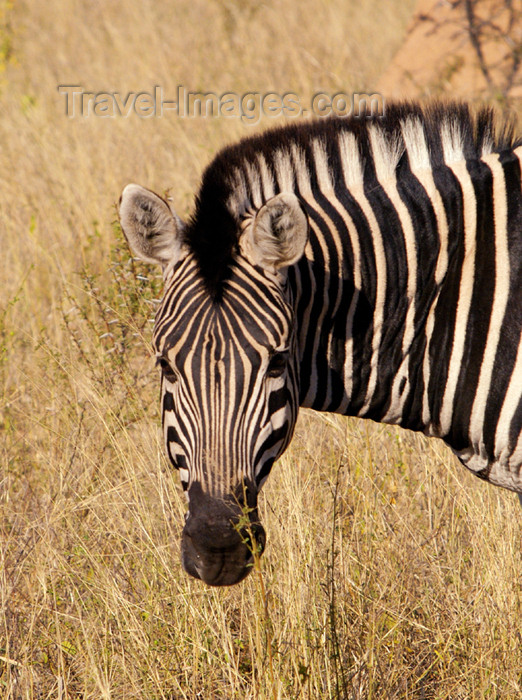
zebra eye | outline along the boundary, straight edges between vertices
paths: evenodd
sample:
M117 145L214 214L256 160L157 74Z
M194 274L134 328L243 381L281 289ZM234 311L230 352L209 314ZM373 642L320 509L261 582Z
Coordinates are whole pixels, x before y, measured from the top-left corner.
M157 359L157 364L161 369L162 373L164 377L168 382L173 383L177 381L177 377L175 373L172 369L169 364L164 358L161 357Z
M267 372L267 376L274 378L280 377L284 372L286 367L287 361L288 353L284 352L275 352L272 356L269 362Z

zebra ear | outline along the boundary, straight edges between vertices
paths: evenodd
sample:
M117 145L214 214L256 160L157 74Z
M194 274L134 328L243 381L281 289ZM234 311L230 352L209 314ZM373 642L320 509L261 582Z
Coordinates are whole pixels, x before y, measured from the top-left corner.
M246 233L242 242L242 252L255 264L274 270L292 265L302 257L308 238L308 219L296 195L292 193L280 193L269 200L260 208Z
M119 217L124 234L133 252L145 262L160 264L165 268L169 265L176 263L183 256L183 246L182 235L184 226L182 222L172 210L166 201L151 191L135 184L129 184L124 189L120 198L119 207Z

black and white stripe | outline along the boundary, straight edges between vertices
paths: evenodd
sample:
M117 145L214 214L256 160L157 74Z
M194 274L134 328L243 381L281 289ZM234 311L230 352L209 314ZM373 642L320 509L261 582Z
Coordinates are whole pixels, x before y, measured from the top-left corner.
M167 290L157 317L154 336L159 359L164 366L162 393L164 431L169 457L179 469L184 489L198 481L203 491L224 497L231 485L245 480L260 481L266 476L273 462L289 442L297 408L297 379L291 366L287 366L286 358L292 349L288 346L292 315L291 309L278 292L277 286L252 266L238 266L224 283L223 296L218 306L210 296L198 273L198 266L193 256L187 256L174 272L173 283Z
M509 126L498 126L488 110L473 117L464 105L399 105L388 108L385 118L323 120L275 130L223 150L205 172L192 219L183 231L184 256L168 270L165 296L156 320L155 345L164 365L163 408L166 445L186 487L196 480L216 494L243 477L261 483L290 440L299 405L396 424L445 439L468 468L490 482L522 493L522 272L521 141L515 139ZM282 274L254 263L244 242L258 211L278 193L296 194L308 219L309 233L303 257Z

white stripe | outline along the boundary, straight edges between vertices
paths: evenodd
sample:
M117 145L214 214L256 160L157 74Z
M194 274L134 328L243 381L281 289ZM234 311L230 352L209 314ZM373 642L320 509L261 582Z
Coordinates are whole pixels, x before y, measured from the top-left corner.
M274 162L278 184L281 192L295 192L295 181L293 167L291 157L288 151L279 149L274 153Z
M318 209L311 186L310 176L303 151L296 145L292 143L291 150L298 189L301 196L306 202ZM301 348L305 347L311 321L311 311L317 289L315 275L310 273L310 277L313 287L310 291L310 300L307 308L303 315L303 322L300 329L299 344ZM317 392L318 377L317 372L317 364L312 361L312 374L310 379L308 392L301 405L310 407ZM329 256L323 235L316 223L310 218L309 223L315 238L321 248L325 262L325 269L329 268ZM319 328L323 319L328 299L328 289L322 289L323 296L322 311L319 319L314 319L314 323ZM309 241L305 249L305 254L308 260L313 260L313 250ZM312 357L316 357L318 341L318 334L314 335L314 353Z
M249 201L246 183L244 173L239 168L235 168L230 178L229 183L232 193L227 202L227 206L229 210L236 218L241 219L248 207Z
M522 332L518 340L518 350L508 389L506 393L500 414L495 437L495 455L499 455L508 445L510 424L522 397ZM509 463L511 467L518 467L519 481L521 478L520 471L520 467L522 460L522 433L519 437L517 445L510 457ZM522 170L522 146L513 151L519 160Z
M354 292L347 315L346 324L345 359L343 371L344 379L344 388L346 395L346 406L342 403L338 412L346 412L353 393L353 321L362 286L361 265L361 256L359 236L355 225L343 206L342 208L342 216L348 231L353 257L353 270ZM363 169L356 137L352 132L340 132L338 142L346 189L363 186Z
M471 412L469 434L471 442L475 449L485 454L485 449L482 443L483 425L487 399L489 393L495 359L509 294L510 272L510 264L508 244L507 219L507 203L506 186L503 169L497 153L483 159L492 171L493 177L493 196L495 243L495 285L486 343L482 361L476 393Z
M325 195L328 196L333 193L334 187L331 174L328 163L328 157L325 144L322 139L317 138L312 141L312 150L315 167L315 172L319 186L320 191Z
M384 318L384 310L386 294L387 272L386 258L382 236L376 217L364 191L364 182L361 178L360 185L352 185L352 194L358 203L368 222L371 232L371 242L373 247L376 270L376 294L374 306L373 322L372 355L370 363L370 372L364 404L359 412L362 417L369 409L376 387L378 374L379 354ZM357 179L357 170L362 171L362 164L357 169L354 164L354 174Z
M304 153L295 143L291 143L291 153L298 189L301 196L307 201L313 200L313 195L308 167L306 163L306 158Z
M368 130L377 178L381 183L389 179L394 179L396 174L396 169L399 163L401 157L404 152L404 143L398 133L391 136L378 127L370 124Z
M362 416L369 410L376 387L378 375L379 352L382 334L382 329L384 321L384 311L386 295L387 276L387 268L382 235L376 218L362 186L352 188L352 193L359 205L368 222L371 232L371 242L373 247L376 270L376 293L374 306L373 321L372 354L370 364L370 372L364 404L358 414Z
M250 188L251 193L252 203L257 210L263 205L263 199L261 185L261 181L259 172L252 162L244 161L243 164Z
M309 201L313 199L310 179L304 153L295 143L291 143L291 153L298 190L300 195L305 201ZM305 349L312 304L317 288L315 276L312 272L312 264L314 260L314 253L310 239L305 246L305 258L307 259L309 267L309 277L311 289L307 290L310 294L310 300L306 309L303 314L303 318L299 328L298 345L301 349ZM302 293L302 283L298 266L296 269L296 292L298 298ZM317 229L314 225L314 230L317 236ZM311 228L313 222L309 221Z
M514 367L511 376L507 391L501 409L495 436L495 456L500 455L508 447L510 425L522 398L522 333L518 341L518 349ZM522 455L522 433L519 439L517 448L519 459Z
M257 159L260 170L260 174L263 192L263 200L266 201L275 195L275 184L271 173L264 157L261 153L257 153Z
M319 184L321 187L321 177L323 186L327 187L331 187L331 182L329 176L326 159L326 153L321 153L321 146L315 141L313 145L314 158L316 162L316 168ZM312 360L312 375L309 386L308 392L303 402L303 405L311 405L317 393L318 376L316 362ZM310 226L314 230L316 239L319 243L324 257L326 271L330 269L330 255L323 235L321 231L314 221L310 219ZM322 291L323 296L321 309L319 317L314 319L314 324L316 328L321 328L328 307L329 299L329 293L327 285L324 285ZM313 206L327 222L329 230L333 232L335 228L333 224L320 207L316 201L311 190L308 198L306 198L309 204ZM314 335L314 340L312 357L316 358L318 354L318 350L320 335L317 331ZM331 377L329 372L327 378L327 388L326 392L327 400L331 392ZM313 303L313 297L310 302Z
M389 141L380 129L370 128L369 133L378 181L394 206L400 221L406 253L407 279L406 291L408 303L402 342L402 362L394 378L391 391L390 406L386 415L382 418L383 422L400 422L403 413L404 403L409 391L409 353L414 336L415 306L415 300L417 277L417 260L416 243L412 219L406 205L400 196L397 186L396 168L405 146L397 137Z
M417 284L417 258L416 243L413 225L408 209L400 197L395 181L388 181L388 183L381 183L395 207L400 219L406 249L407 271L407 289L408 307L406 315L402 346L402 355L403 359L392 385L390 406L387 413L381 421L398 423L402 420L404 403L409 393L410 386L409 373L409 354L415 333L415 314L416 310L415 299Z
M364 183L364 164L362 160L358 143L355 135L351 132L345 131L341 131L338 137L338 141L344 178L347 189L358 186L361 187Z
M400 125L404 141L408 156L410 167L412 171L431 171L431 163L428 146L426 140L423 125L421 121L418 117L409 117L408 119L401 121Z
M464 159L463 150L464 146L460 123L456 119L452 120L448 119L441 124L441 138L445 164L449 166L455 163L461 163Z
M336 196L331 172L328 163L328 159L325 145L322 140L315 139L312 144L312 149L314 158L319 189L343 220L346 227L354 229L353 224L344 207ZM321 215L328 227L335 245L337 258L339 283L336 298L331 310L331 314L334 319L342 301L343 289L342 279L343 275L342 264L344 257L343 245L337 227L325 211L321 209ZM331 404L331 372L327 374L327 388L324 409ZM333 352L332 347L333 333L328 333L327 359L330 367ZM325 312L329 302L328 294L325 294ZM348 406L348 401L344 400L342 406L344 411ZM317 344L319 341L319 334L316 334ZM334 271L328 266L330 274Z
M435 322L435 312L440 293L440 287L448 269L448 224L445 209L441 195L435 184L432 171L430 157L422 123L418 118L411 118L401 123L401 125L411 169L423 187L431 202L437 223L437 230L439 238L439 249L436 264L434 279L438 290L432 302L426 321L426 342L423 360L423 390L422 421L424 426L428 426L431 419L428 393L430 374L430 348Z
M462 368L462 363L468 320L472 297L475 268L476 238L476 199L474 187L461 152L461 160L457 162L450 162L449 166L461 184L463 201L464 249L454 331L453 343L448 370L448 374L440 414L440 424L441 436L446 435L450 429L453 415L455 395L459 376ZM454 140L448 149L448 154L455 159Z

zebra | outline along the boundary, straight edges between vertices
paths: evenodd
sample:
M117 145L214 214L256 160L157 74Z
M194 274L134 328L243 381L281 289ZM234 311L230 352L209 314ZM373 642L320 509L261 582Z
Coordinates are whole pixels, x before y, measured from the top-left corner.
M257 510L257 496L273 465L291 441L299 406L395 424L444 440L466 467L483 480L522 493L522 226L521 177L522 143L512 122L496 118L489 107L474 111L465 103L389 104L383 117L312 119L280 126L225 147L205 169L191 218L183 223L164 198L134 183L125 186L118 205L121 225L132 251L142 259L163 267L164 294L155 319L153 341L162 376L162 422L167 455L178 472L189 502L181 543L181 562L187 573L215 587L238 583L252 570L253 551L263 552L267 538Z

